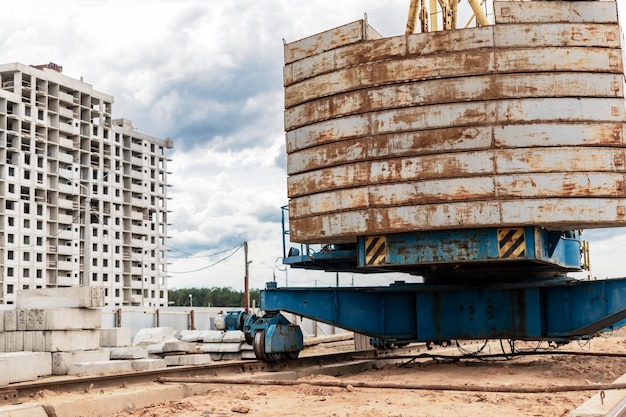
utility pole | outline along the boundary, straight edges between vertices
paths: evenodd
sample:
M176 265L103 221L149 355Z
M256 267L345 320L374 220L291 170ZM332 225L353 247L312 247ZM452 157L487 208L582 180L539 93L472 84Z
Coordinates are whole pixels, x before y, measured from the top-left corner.
M243 302L244 306L244 313L249 314L249 265L248 256L248 245L246 240L243 244L244 250L245 271L244 282L244 298Z

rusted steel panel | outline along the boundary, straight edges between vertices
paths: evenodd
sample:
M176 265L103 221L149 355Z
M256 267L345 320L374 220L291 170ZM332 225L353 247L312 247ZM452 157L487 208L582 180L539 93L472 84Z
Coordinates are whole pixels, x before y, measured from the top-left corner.
M483 26L485 27L471 28L464 30L448 30L426 33L412 34L407 37L408 54L413 55L426 55L439 53L458 52L493 47L493 26Z
M621 48L619 24L590 24L556 23L547 25L525 24L497 25L493 26L494 36L494 46L498 48L517 47L572 47L576 46L585 47Z
M491 174L494 170L493 152L487 151L480 152L464 152L429 155L382 160L367 161L359 163L338 166L297 175L291 175L288 179L288 197L294 197L329 190L392 182L410 182L421 179L454 178L464 178L478 175Z
M608 171L625 172L624 148L584 148L568 147L544 148L527 148L499 150L495 151L496 174L517 173L559 172L594 171Z
M623 73L620 49L567 47L546 47L544 48L498 49L462 52L366 63L317 76L289 86L285 90L285 108L289 108L313 100L360 89L392 84L433 79L444 79L463 76L475 76L493 73L519 73L552 71L601 72Z
M621 148L590 147L586 148L574 147L561 147L553 148L544 147L538 148L504 149L473 152L459 152L381 160L367 161L331 167L289 176L288 181L288 197L294 197L333 190L350 188L392 182L411 182L422 179L457 178L461 180L475 176L492 174L497 176L514 173L562 173L591 172L626 172L625 161L626 157L625 150Z
M471 126L485 124L493 121L496 114L496 102L470 102L469 103L447 104L397 109L346 117L318 123L306 126L287 132L286 136L288 153L296 150L351 138L399 132L418 131L425 128L433 129L466 125Z
M584 147L593 145L620 147L624 145L624 139L626 131L626 124L622 122L606 123L589 122L585 123L563 123L554 122L550 123L531 123L496 126L493 131L494 145L499 148L515 147L580 146L581 152L585 152Z
M324 145L290 153L288 157L287 169L289 175L359 161L439 153L453 151L489 149L492 145L493 129L489 126L434 129L418 131L372 136L364 140L359 138L338 142L331 142Z
M528 97L623 97L623 75L601 73L595 74L566 72L562 73L500 74L427 81L390 85L340 94L299 105L285 110L285 130L289 131L295 128L321 121L349 115L394 108L432 104Z
M295 219L316 215L348 211L356 211L372 208L392 208L398 206L424 206L437 203L450 203L462 201L500 200L504 201L514 198L540 198L544 199L585 197L589 198L612 197L624 197L624 173L603 173L599 172L573 173L542 173L455 178L429 179L380 184L335 190L290 199L290 218Z
M372 62L396 58L400 58L406 55L406 48L407 36L396 36L398 37L385 38L364 43L359 43L335 49L311 56L284 66L284 85L288 86L297 82L326 73L353 66L362 64L364 62Z
M398 132L450 127L484 125L497 122L508 123L524 123L540 121L552 122L557 120L563 122L595 121L600 122L624 122L624 100L620 98L538 98L443 104L396 109L344 117L308 125L288 132L286 136L288 153L301 149L346 139Z
M617 6L615 1L542 1L534 0L531 5L527 5L520 1L495 1L494 6L495 18L496 24L515 23L534 23L557 22L586 23L613 23L617 22Z
M564 197L625 197L624 186L624 174L612 173L553 173L543 174L531 174L508 176L497 176L496 181L496 191L499 198L541 198Z
M588 121L611 122L620 122L625 120L623 98L587 98L583 99L569 98L539 98L533 99L501 100L497 102L497 120L504 122L513 122L552 121Z
M559 71L602 72L609 72L619 74L623 73L623 65L620 50L604 48L554 47L544 48L510 49L496 49L495 64L497 72L526 72Z
M488 74L494 72L493 51L478 50L448 54L441 54L412 58L407 58L366 63L325 74L285 87L285 107L289 108L302 103L319 98L353 90L381 85L429 79L438 79L451 77Z
M604 227L622 227L626 222L626 200L622 198L556 198L554 199L516 199L498 202L494 201L481 201L415 206L400 206L389 208L375 208L294 219L290 219L290 237L294 242L311 243L344 242L356 241L356 236L364 236L414 230L439 230L482 227L512 227L532 224L545 225L551 230L586 229Z
M347 211L352 211L377 207L389 208L398 206L415 205L425 205L437 203L448 203L458 201L486 200L495 198L494 180L490 177L468 177L461 181L457 178L428 180L374 185L355 188L344 189L295 198L290 201L290 218L295 219L308 216Z
M366 29L367 23L362 20L358 20L336 28L296 41L284 45L284 57L285 63L290 63L309 56L349 44L365 40L367 33ZM377 32L374 30L373 34L376 36Z

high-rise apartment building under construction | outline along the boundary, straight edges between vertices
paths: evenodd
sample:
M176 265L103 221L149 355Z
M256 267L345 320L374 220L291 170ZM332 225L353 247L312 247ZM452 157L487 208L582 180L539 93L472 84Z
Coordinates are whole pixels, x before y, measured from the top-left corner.
M174 146L171 139L160 139L136 132L129 120L111 118L113 96L94 90L90 84L64 75L60 66L52 63L38 66L11 63L0 65L0 304L14 304L18 289L75 286L96 286L105 288L105 298L108 305L167 306L167 151Z

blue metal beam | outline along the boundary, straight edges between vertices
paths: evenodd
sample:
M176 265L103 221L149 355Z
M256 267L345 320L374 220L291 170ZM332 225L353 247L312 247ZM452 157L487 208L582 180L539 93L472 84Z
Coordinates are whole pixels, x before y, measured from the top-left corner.
M626 278L599 281L559 280L539 283L480 287L396 283L388 287L312 288L269 288L261 292L261 308L267 311L286 311L377 338L406 342L498 338L529 340L569 340L588 336L613 326L619 326L626 317Z

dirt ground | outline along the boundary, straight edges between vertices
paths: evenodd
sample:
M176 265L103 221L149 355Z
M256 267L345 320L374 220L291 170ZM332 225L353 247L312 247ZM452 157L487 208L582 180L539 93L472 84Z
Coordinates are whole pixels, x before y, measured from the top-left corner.
M455 362L427 359L407 366L389 365L380 369L340 378L318 375L300 379L301 384L294 386L206 385L206 394L177 401L158 404L148 408L129 410L110 417L184 417L247 416L261 417L290 416L346 417L353 416L374 417L382 416L397 417L420 416L438 417L461 416L491 417L498 416L565 416L597 391L572 392L553 394L514 394L504 393L386 389L322 387L311 385L310 381L337 381L394 382L398 383L529 387L559 385L585 385L612 382L626 372L626 358L587 356L542 355L519 357L515 359L467 360ZM608 337L598 337L585 344L575 342L561 347L557 350L626 353L626 329ZM500 343L492 343L481 353L501 353ZM536 347L536 343L518 344L518 349L529 350ZM505 344L505 350L510 353L509 346ZM477 346L465 346L469 350ZM315 348L318 352L324 348Z

